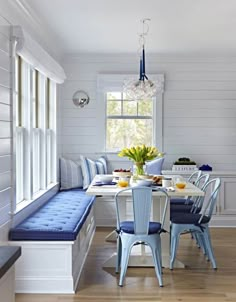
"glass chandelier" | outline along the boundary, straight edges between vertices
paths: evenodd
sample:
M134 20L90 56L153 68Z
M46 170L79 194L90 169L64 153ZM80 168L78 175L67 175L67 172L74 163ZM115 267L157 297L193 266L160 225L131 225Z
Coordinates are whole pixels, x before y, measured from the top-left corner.
M124 81L124 85L123 89L129 99L140 100L151 98L157 94L158 92L163 90L163 81L160 80L152 81L147 77L145 69L145 37L147 36L149 29L147 22L151 20L146 18L147 19L142 19L141 21L143 25L143 32L139 35L140 37L139 41L140 45L139 53L140 59L140 69L139 78L138 80L134 78L127 79Z

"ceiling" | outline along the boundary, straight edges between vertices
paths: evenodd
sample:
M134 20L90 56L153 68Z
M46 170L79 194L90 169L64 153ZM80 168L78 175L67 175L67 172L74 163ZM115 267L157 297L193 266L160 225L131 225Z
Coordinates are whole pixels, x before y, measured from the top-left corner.
M50 32L59 43L58 47L65 53L133 53L137 51L139 46L138 39L138 35L142 30L142 25L140 20L144 18L150 18L149 31L146 43L146 51L150 53L204 53L225 54L236 55L236 0L114 0L23 0L30 9L37 17L40 23L46 32Z

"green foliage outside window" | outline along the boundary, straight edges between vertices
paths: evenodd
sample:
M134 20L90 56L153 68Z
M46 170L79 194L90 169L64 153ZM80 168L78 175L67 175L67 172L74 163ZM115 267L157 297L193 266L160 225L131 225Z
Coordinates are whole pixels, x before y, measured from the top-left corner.
M116 151L126 147L143 144L148 145L153 145L153 105L152 100L145 100L137 101L129 100L125 99L125 95L119 92L112 92L107 94L107 107L106 138L106 151Z

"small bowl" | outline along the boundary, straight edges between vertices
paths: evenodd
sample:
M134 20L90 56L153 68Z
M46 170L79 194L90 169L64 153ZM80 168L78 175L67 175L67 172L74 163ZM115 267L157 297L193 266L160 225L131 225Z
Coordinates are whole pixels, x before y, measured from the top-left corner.
M113 175L99 175L99 180L103 183L108 183L112 182L112 181L114 177Z
M136 181L138 186L151 186L153 182L151 179L139 179Z

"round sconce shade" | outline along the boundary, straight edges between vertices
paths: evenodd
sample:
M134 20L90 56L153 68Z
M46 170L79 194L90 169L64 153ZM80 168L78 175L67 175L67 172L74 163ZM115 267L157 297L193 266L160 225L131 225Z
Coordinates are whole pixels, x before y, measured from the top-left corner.
M89 98L88 94L84 91L83 90L79 90L75 92L72 98L74 105L78 107L82 108L89 103Z

